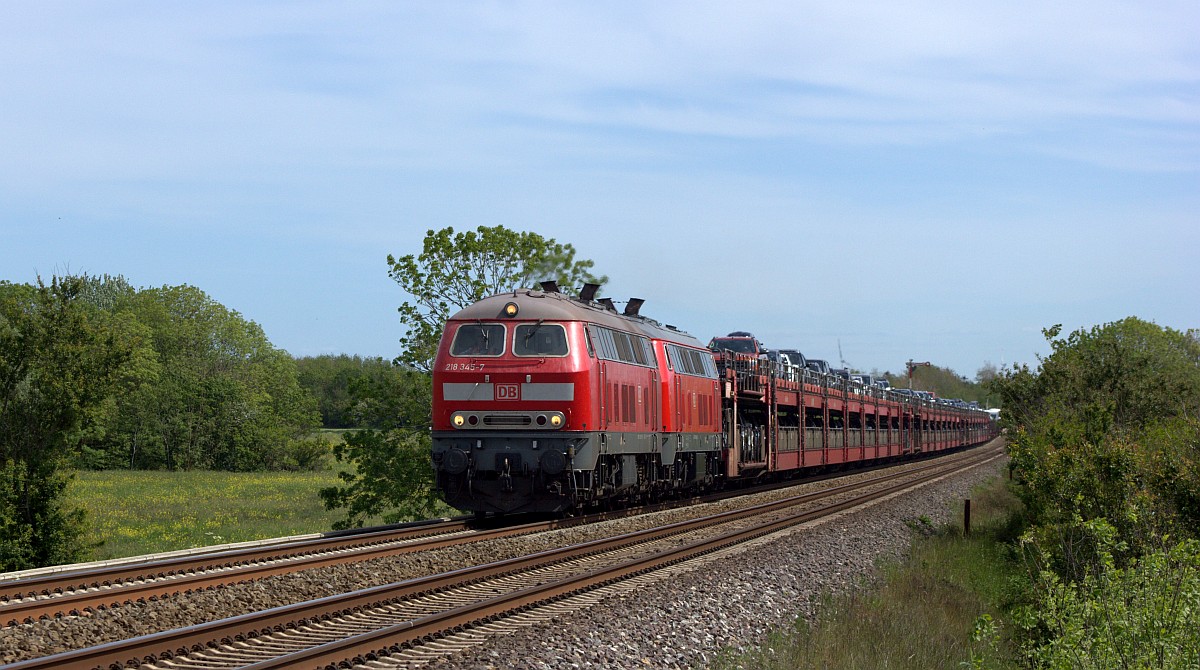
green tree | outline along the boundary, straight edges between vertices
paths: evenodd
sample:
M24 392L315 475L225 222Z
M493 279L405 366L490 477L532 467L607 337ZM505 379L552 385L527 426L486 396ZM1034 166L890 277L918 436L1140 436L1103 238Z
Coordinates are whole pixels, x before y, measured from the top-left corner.
M196 287L181 286L131 291L90 282L90 294L106 297L96 303L116 330L134 347L134 355L120 377L121 391L107 409L107 431L85 439L81 464L88 467L249 470L311 467L319 455L311 436L319 422L314 398L298 384L295 360L270 344L259 325L220 304Z
M167 417L162 433L167 468L210 468L232 470L274 469L285 464L289 441L304 439L318 426L314 400L298 384L293 358L270 344L259 325L228 309L195 287L179 286L141 292L139 316L150 322L164 371L154 399Z
M337 356L325 355L310 357L301 357L296 359L298 383L316 399L322 427L343 429L352 427L350 420L351 402L349 392L349 382L361 372L363 362L361 358L344 355Z
M1060 339L1061 326L1043 331L1053 351L1041 363L1037 378L1037 396L1043 403L1037 411L1090 409L1106 413L1117 427L1139 427L1160 419L1175 416L1200 417L1200 342L1195 331L1184 333L1132 317L1123 320L1073 332Z
M334 446L335 459L355 465L353 471L341 471L337 474L344 484L323 489L319 492L327 509L347 508L347 518L335 524L337 528L360 527L370 518L380 518L386 523L431 516L438 507L438 497L429 456L431 446L428 428L430 421L430 378L428 374L394 364L388 370L375 369L354 381L350 389L354 402L354 420L357 424L372 427L346 434L343 443Z
M362 399L355 400L351 392L351 387L361 379L403 375L400 368L393 365L391 361L379 357L367 358L342 354L300 358L296 360L299 384L316 398L324 428L382 428L382 424L374 421L374 415L369 417L355 404Z
M335 459L355 462L355 473L342 471L337 474L346 485L323 488L319 493L327 509L346 508L346 518L333 524L336 529L362 527L368 519L379 518L384 524L431 517L438 508L439 497L431 473L427 474L430 445L428 436L419 432L365 430L346 435L345 442L334 447Z
M130 307L138 293L121 278L113 279L106 276L102 279L84 277L86 291L83 298L92 308L97 318L106 321L131 352L130 360L123 366L117 381L117 391L106 400L99 413L96 431L82 439L76 463L80 467L91 469L136 468L140 460L145 461L140 448L144 444L153 442L154 428L162 423L156 404L145 402L161 379L162 365L154 346L153 332L150 327L140 321Z
M1014 367L988 385L1002 398L1013 466L1020 479L1022 497L1031 516L1032 532L1051 566L1068 581L1076 581L1100 567L1101 548L1091 528L1100 520L1116 531L1115 549L1108 550L1119 566L1171 534L1193 533L1200 522L1200 480L1196 464L1200 459L1200 345L1195 332L1183 333L1132 317L1062 336L1058 326L1044 330L1052 352L1033 370L1026 366Z
M70 479L65 470L82 437L92 431L97 411L115 387L122 369L132 355L117 333L95 318L95 312L86 308L80 297L87 287L79 278L54 278L48 288L39 278L36 286L0 283L0 455L3 467L0 489L0 569L12 570L73 561L81 556L82 511L65 508L62 497Z
M596 277L589 273L594 264L591 260L575 260L575 247L535 233L513 231L501 226L492 227L480 226L476 230L456 233L453 228L427 231L421 254L398 257L388 256L389 275L412 299L401 304L399 311L407 332L400 340L402 349L398 362L425 371L430 370L443 325L454 312L485 297L509 290L535 287L540 281L554 279L563 287L574 287L586 282L604 284L608 277Z

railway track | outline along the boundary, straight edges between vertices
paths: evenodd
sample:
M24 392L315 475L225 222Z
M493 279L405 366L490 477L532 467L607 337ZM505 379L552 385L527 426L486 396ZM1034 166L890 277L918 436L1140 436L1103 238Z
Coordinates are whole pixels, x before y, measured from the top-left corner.
M981 449L898 474L890 474L746 508L534 554L293 605L10 665L11 670L52 668L79 669L118 667L135 660L143 668L181 668L240 667L253 664L255 668L323 667L344 662L363 662L382 655L412 653L411 649L452 632L545 605L685 561L884 497L995 457L997 449Z
M494 528L478 527L463 517L354 535L315 538L279 545L259 546L190 555L149 562L132 562L73 571L62 571L0 582L0 625L10 626L47 618L78 615L124 605L311 569L406 554L584 524L700 502L729 494L572 518Z
M456 545L546 531L681 507L837 477L845 473L833 473L746 489L576 517L501 527L481 527L464 517L408 524L355 534L338 533L283 543L230 548L212 552L200 551L158 560L140 561L134 560L77 570L61 570L0 581L0 627L65 616L76 616L138 602L150 601L304 570L438 549Z
M324 537L276 546L256 547L172 558L167 560L100 567L79 571L61 572L0 582L0 623L12 625L49 617L80 614L137 601L154 599L312 568L428 549L471 540L477 534L464 519L457 519L344 537Z

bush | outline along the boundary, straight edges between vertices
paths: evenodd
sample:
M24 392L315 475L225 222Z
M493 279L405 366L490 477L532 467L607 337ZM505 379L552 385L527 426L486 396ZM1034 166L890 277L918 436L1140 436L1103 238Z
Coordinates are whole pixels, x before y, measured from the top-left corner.
M1195 535L1200 522L1200 339L1195 331L1183 333L1132 318L1059 337L1058 326L1045 331L1053 351L1035 371L1019 367L991 383L1003 399L1013 465L1029 515L1030 527L1021 542L1035 589L1024 622L1029 660L1045 667L1196 667L1200 645L1200 593ZM1164 538L1175 538L1172 548Z
M1178 530L1177 518L1167 501L1150 483L1145 452L1135 440L1116 436L1105 437L1095 444L1086 441L1070 440L1059 443L1055 438L1039 437L1021 431L1009 445L1013 465L1020 476L1019 494L1026 506L1032 523L1029 538L1036 541L1046 558L1047 566L1068 582L1078 580L1100 568L1101 540L1088 523L1101 519L1116 532L1121 541L1118 548L1114 545L1108 549L1120 565L1140 553L1158 537Z
M345 443L334 447L334 455L339 462L352 463L355 467L354 472L342 471L337 474L345 485L325 488L319 492L327 509L347 508L347 518L334 524L336 528L361 527L366 519L380 516L385 523L430 517L440 506L430 454L429 433L399 429L388 431L365 430L346 435Z
M320 437L299 440L292 440L284 447L279 469L294 471L317 471L330 469L332 452L328 441Z
M1099 553L1099 569L1076 583L1063 582L1054 571L1044 569L1038 572L1036 604L1025 610L1019 621L1031 637L1026 649L1027 660L1038 667L1063 668L1193 668L1200 665L1200 542L1189 540L1132 559L1127 568L1118 567L1111 551L1119 547L1116 530L1100 521L1086 524L1103 545ZM1026 543L1027 548L1038 554L1037 543Z

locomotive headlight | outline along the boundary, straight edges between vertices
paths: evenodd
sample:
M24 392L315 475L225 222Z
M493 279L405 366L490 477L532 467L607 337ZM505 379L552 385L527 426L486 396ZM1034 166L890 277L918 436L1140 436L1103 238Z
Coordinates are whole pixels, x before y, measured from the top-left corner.
M461 428L465 423L465 419L464 415L455 413L452 417L452 422L455 427Z
M504 306L503 313L505 316L510 318L514 317L519 313L519 309L518 305L514 302L509 302Z
M563 416L556 414L550 416L550 422L551 426L556 428L561 426L563 422Z

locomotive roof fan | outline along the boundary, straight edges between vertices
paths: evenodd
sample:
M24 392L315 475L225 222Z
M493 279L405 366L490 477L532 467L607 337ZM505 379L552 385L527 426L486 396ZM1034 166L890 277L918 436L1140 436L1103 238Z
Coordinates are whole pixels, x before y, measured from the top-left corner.
M579 300L586 303L592 301L596 294L600 288L600 284L592 283L585 283L579 294Z

